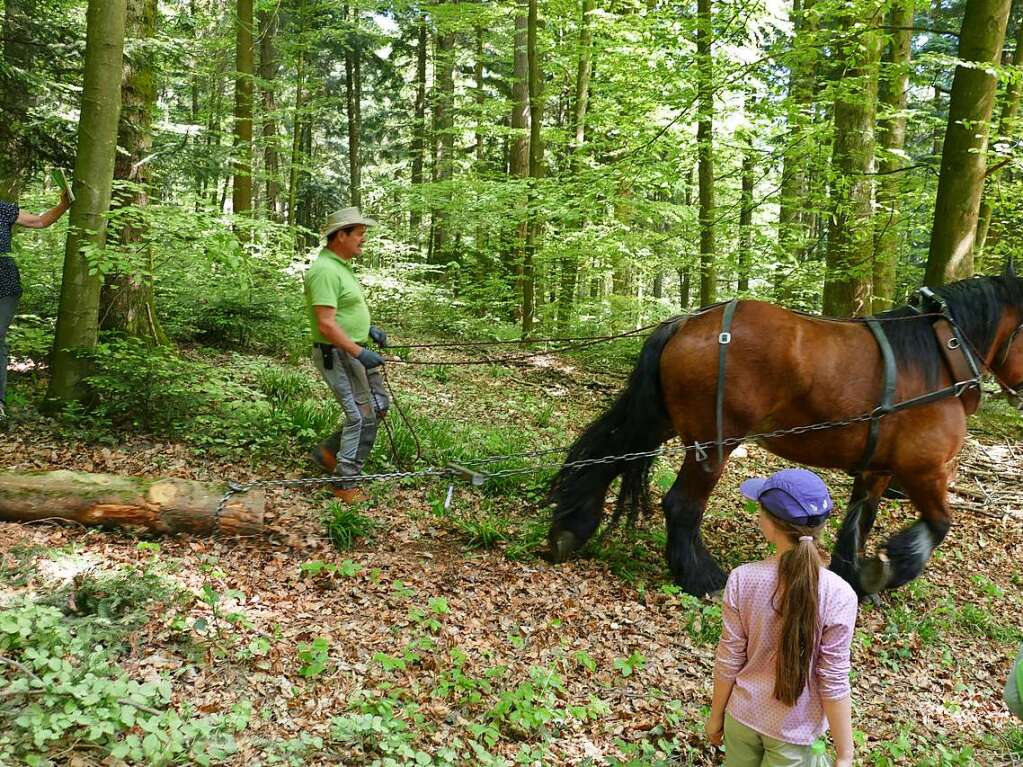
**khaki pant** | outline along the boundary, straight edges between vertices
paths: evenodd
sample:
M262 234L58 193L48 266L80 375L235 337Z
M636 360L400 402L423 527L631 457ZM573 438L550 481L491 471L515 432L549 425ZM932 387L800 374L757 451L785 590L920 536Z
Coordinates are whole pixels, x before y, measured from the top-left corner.
M325 367L321 348L313 346L312 360L343 409L345 420L340 429L321 443L321 446L336 456L337 466L334 473L347 479L360 476L364 464L374 445L380 420L389 408L390 403L379 367L368 370L355 358L336 349L331 349L332 364L329 369ZM341 485L347 487L352 483Z
M830 767L831 761L826 754L814 754L811 746L791 744L766 736L739 722L726 713L724 725L725 767Z

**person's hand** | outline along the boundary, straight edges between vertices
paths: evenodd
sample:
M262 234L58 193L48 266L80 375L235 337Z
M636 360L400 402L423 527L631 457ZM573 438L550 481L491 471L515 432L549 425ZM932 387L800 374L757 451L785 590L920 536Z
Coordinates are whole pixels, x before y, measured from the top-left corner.
M717 714L712 712L705 722L705 734L712 745L716 746L720 746L723 741L724 719L723 714Z
M65 209L70 208L71 204L66 189L61 194L61 198L60 205Z
M380 355L373 351L365 348L363 348L357 356L356 358L367 370L382 366L384 364L384 360Z
M369 334L371 338L379 347L384 348L388 347L388 340L387 333L372 324L369 329Z
M845 758L841 757L836 758L833 767L852 767L853 763L853 758L854 757L850 756Z

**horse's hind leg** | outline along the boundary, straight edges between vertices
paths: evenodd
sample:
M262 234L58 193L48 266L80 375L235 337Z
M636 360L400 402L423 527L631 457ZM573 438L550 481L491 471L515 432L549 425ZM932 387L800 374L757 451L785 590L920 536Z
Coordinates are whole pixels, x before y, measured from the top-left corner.
M864 555L865 544L874 524L882 495L891 479L890 475L868 473L856 475L847 509L833 550L830 568L850 583L860 597L867 593L861 587L860 563Z
M724 469L724 461L717 465L714 457L707 458L715 464L705 464L697 461L694 455L689 452L674 483L662 501L667 531L667 561L675 582L689 594L700 596L723 589L727 576L705 547L701 532L701 524L708 499Z
M861 576L862 587L869 592L875 592L885 588L894 588L909 582L921 573L935 548L942 542L950 527L950 511L946 496L948 472L943 469L931 474L899 477L904 490L920 513L920 519L888 540L885 546L886 557L873 560L869 578L865 569Z

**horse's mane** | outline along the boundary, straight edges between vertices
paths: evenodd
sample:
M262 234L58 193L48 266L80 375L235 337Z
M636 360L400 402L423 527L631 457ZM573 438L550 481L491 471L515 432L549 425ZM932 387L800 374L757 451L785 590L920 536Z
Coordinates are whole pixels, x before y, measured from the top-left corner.
M1009 268L1000 276L988 276L966 279L937 288L932 291L945 301L952 316L973 349L982 356L987 354L994 340L998 325L1005 310L1013 307L1023 313L1023 280ZM934 316L921 316L941 310L924 299L918 307L906 305L878 314L879 318L891 320L882 323L882 327L891 344L898 366L902 370L912 369L922 374L928 387L936 387L943 364L941 352L932 327L935 320Z

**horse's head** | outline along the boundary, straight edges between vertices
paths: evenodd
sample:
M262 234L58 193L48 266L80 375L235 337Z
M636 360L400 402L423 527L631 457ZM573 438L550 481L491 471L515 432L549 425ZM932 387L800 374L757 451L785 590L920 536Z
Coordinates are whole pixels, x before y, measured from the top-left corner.
M1023 410L1023 298L1013 305L1007 306L1007 311L1002 324L1004 328L1001 334L1003 339L997 347L991 362L990 369L998 379L1003 389L1018 409ZM1023 280L1015 272L1010 261L1006 266L1002 276L1011 294L1018 297L1023 295Z

